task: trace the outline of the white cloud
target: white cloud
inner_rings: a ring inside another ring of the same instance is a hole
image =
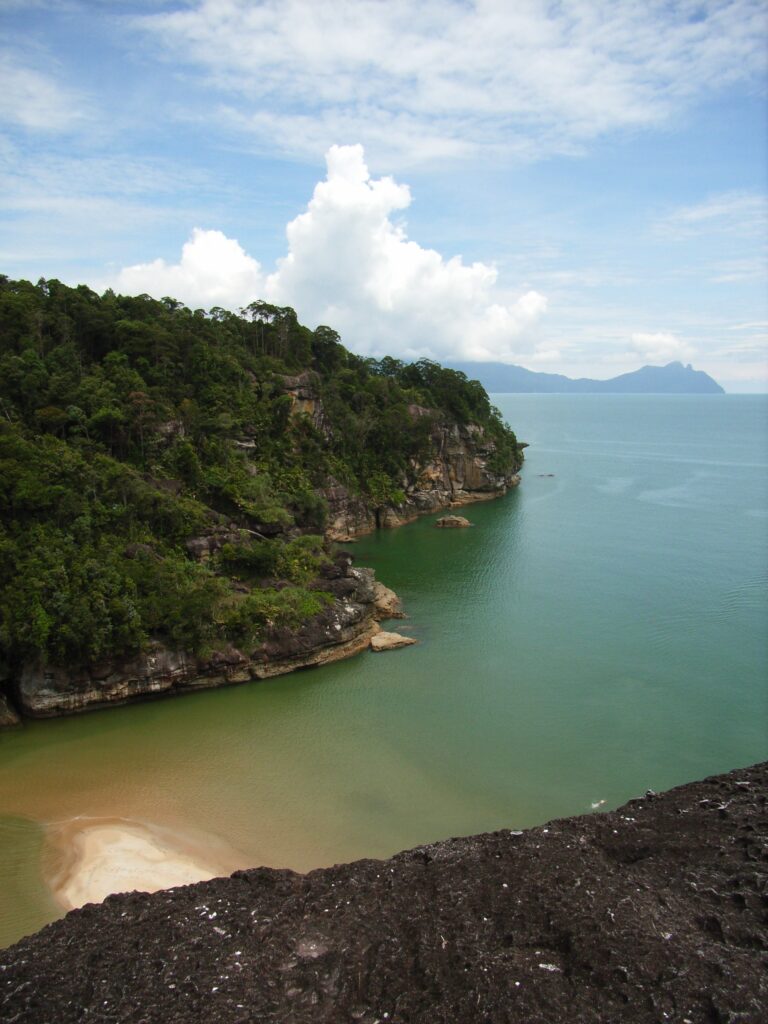
[[[657,332],[651,333],[640,332],[632,334],[631,339],[632,350],[640,355],[649,364],[665,364],[671,361],[688,359],[694,355],[695,351],[694,347],[687,342],[668,332]]]
[[[389,177],[371,179],[361,146],[332,146],[327,155],[328,176],[317,185],[306,210],[287,225],[288,252],[268,276],[237,242],[218,231],[195,230],[176,265],[159,260],[122,269],[112,284],[117,290],[174,296],[195,307],[215,304],[237,308],[258,298],[295,307],[301,319],[313,326],[323,322],[339,330],[348,346],[361,353],[511,361],[535,345],[535,326],[546,307],[546,297],[533,290],[512,298],[499,287],[496,268],[478,261],[467,266],[458,255],[449,259],[409,239],[404,227],[391,219],[411,204],[410,190]]]
[[[728,192],[710,196],[701,202],[672,210],[654,225],[655,232],[665,237],[681,240],[708,234],[740,236],[756,236],[763,240],[768,232],[768,199],[765,195],[746,192]]]
[[[738,258],[721,261],[712,267],[712,275],[709,279],[714,283],[725,284],[756,280],[764,282],[768,268],[768,259],[764,256]]]
[[[236,240],[228,238],[220,231],[195,228],[189,241],[184,244],[179,264],[170,264],[159,258],[149,263],[139,264],[123,268],[110,284],[117,291],[130,294],[148,294],[158,297],[169,296],[179,299],[193,308],[219,306],[236,308],[260,297],[264,290],[264,279],[257,261],[248,256]]]
[[[0,52],[0,94],[4,98],[0,108],[0,122],[19,126],[27,130],[54,133],[66,132],[82,124],[89,116],[85,101],[72,90],[64,86],[52,76],[20,63],[16,57],[7,52]]]
[[[617,3],[613,0],[565,0],[555,5],[544,0],[467,2],[463,0],[338,0],[332,5],[306,0],[198,0],[173,9],[138,17],[134,22],[175,59],[201,69],[204,79],[226,99],[223,114],[234,125],[289,151],[315,155],[337,139],[360,139],[377,159],[420,160],[481,150],[529,157],[544,152],[568,152],[606,131],[656,124],[683,109],[695,97],[762,73],[766,16],[760,0],[647,0],[643,3]]]

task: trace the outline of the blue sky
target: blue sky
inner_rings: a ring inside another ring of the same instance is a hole
[[[68,283],[178,297],[193,307],[240,307],[258,297],[295,307],[304,323],[336,326],[347,346],[362,353],[513,362],[535,369],[605,378],[649,362],[690,361],[734,391],[768,390],[766,33],[768,17],[758,0],[670,3],[633,0],[481,0],[344,0],[328,6],[302,0],[150,0],[125,4],[97,0],[0,0],[0,271],[14,277],[56,277]]]

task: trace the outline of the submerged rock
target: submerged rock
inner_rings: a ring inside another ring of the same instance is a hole
[[[417,643],[415,639],[393,632],[381,631],[372,637],[370,641],[370,649],[376,652],[380,652],[399,648]]]
[[[20,1024],[100,1022],[184,1024],[268,1021],[301,1024],[524,1024],[659,1024],[760,1023],[768,1019],[767,824],[768,763],[633,801],[614,812],[560,820],[523,832],[506,830],[419,847],[385,861],[365,860],[302,874],[262,868],[151,895],[124,894],[78,910],[0,954],[0,1018]]]

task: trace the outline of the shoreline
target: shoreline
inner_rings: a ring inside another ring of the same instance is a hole
[[[57,903],[67,912],[89,903],[100,903],[110,894],[126,892],[154,892],[225,876],[246,865],[247,859],[215,837],[193,836],[145,822],[120,818],[98,818],[79,817],[50,825],[41,867],[43,878]]]
[[[768,821],[763,794],[768,783],[768,762],[632,799],[612,812],[554,819],[533,828],[470,835],[412,848],[385,860],[364,859],[304,873],[260,867],[180,892],[123,895],[52,924],[1,953],[0,998],[8,1018],[24,1024],[128,1021],[236,1024],[245,1020],[311,1021],[315,1024],[396,1019],[425,1024],[444,1019],[472,1024],[505,1019],[540,1024],[576,1020],[641,1024],[674,1016],[694,1024],[715,1020],[763,1021],[768,1000],[768,979],[762,969],[768,932],[760,895],[768,876],[762,854]]]

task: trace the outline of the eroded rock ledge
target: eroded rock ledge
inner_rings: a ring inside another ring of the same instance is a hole
[[[768,1019],[768,874],[767,763],[635,800],[615,812],[561,820],[521,833],[505,831],[422,846],[384,861],[367,860],[301,875],[263,868],[155,895],[126,894],[77,911],[0,954],[1,1019],[23,1024],[81,1022],[270,1022],[354,1024],[462,1024],[632,1022],[695,1024],[757,1024]]]

